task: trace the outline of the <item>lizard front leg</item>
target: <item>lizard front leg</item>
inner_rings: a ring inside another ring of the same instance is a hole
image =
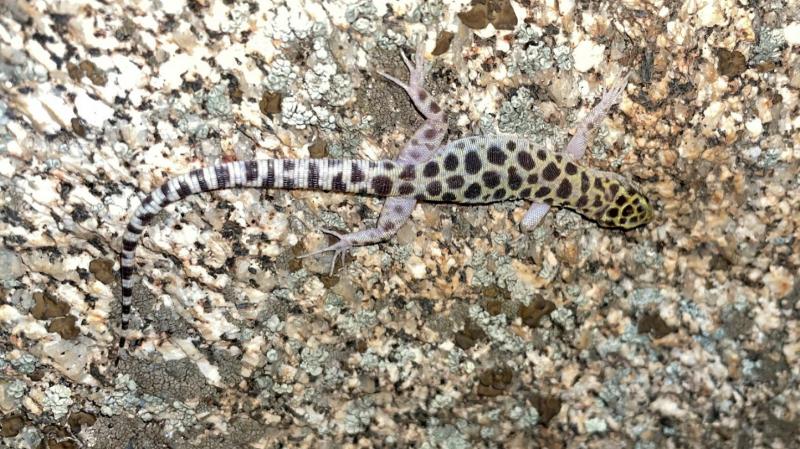
[[[563,152],[571,157],[576,161],[581,159],[584,155],[589,139],[589,134],[608,114],[612,106],[617,103],[620,99],[628,80],[628,73],[617,79],[609,90],[605,92],[600,101],[577,126],[575,133],[563,151]],[[523,218],[521,229],[525,232],[529,232],[536,228],[546,215],[550,208],[549,204],[533,202]]]
[[[383,76],[403,88],[426,120],[405,145],[396,159],[401,162],[416,163],[428,161],[435,156],[443,140],[447,130],[444,113],[441,108],[424,88],[424,78],[426,71],[424,56],[424,44],[422,40],[417,47],[412,64],[401,50],[401,55],[410,73],[409,82],[405,83],[400,80],[385,73],[378,72]],[[301,257],[311,256],[330,251],[334,252],[331,264],[332,273],[337,258],[342,257],[351,247],[371,245],[386,240],[396,234],[400,227],[407,221],[417,202],[413,197],[393,197],[386,200],[375,227],[344,234],[325,229],[323,232],[337,237],[339,241],[322,249],[313,252]]]

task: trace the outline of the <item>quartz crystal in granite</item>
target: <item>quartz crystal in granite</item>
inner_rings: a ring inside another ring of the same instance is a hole
[[[461,1],[381,0],[99,2],[22,0],[0,4],[0,448],[532,447],[562,448],[800,448],[800,194],[800,4],[796,1]],[[549,215],[533,233],[521,234],[518,224],[528,205],[514,202],[484,206],[420,205],[395,239],[351,252],[342,269],[329,276],[329,258],[297,259],[326,242],[322,227],[348,231],[374,223],[382,207],[380,199],[314,192],[238,190],[193,196],[162,212],[147,229],[137,256],[136,349],[115,358],[120,289],[116,259],[129,215],[145,193],[171,176],[214,162],[269,157],[393,157],[422,121],[403,91],[380,77],[377,69],[405,77],[399,51],[423,38],[431,69],[426,83],[448,113],[450,139],[478,133],[517,133],[550,148],[561,148],[617,72],[633,72],[622,102],[596,131],[586,163],[639,180],[656,206],[656,221],[631,233],[603,229],[567,210]]]

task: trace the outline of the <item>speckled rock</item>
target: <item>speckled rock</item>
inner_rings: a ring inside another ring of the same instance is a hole
[[[800,420],[800,194],[800,6],[795,2],[690,1],[686,2],[462,1],[161,2],[158,8],[124,0],[96,6],[76,2],[4,2],[0,8],[0,443],[1,448],[98,448],[335,447],[800,448]],[[257,158],[393,158],[423,121],[404,91],[380,76],[379,71],[407,79],[400,51],[409,54],[421,39],[430,67],[425,83],[447,114],[450,140],[479,132],[519,134],[546,148],[560,150],[615,77],[630,74],[621,103],[594,130],[584,163],[638,181],[656,208],[654,223],[627,233],[601,227],[568,210],[551,211],[536,230],[524,234],[518,226],[529,205],[522,201],[468,207],[446,204],[419,204],[397,236],[379,245],[351,250],[330,275],[330,254],[299,258],[330,240],[320,230],[353,231],[375,224],[384,203],[376,198],[317,192],[244,189],[191,196],[154,216],[137,251],[133,318],[127,347],[120,348],[119,251],[130,214],[144,196],[169,177],[216,162]]]

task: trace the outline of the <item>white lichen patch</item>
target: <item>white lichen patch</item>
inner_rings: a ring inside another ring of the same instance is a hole
[[[70,407],[74,402],[71,397],[73,392],[67,387],[63,385],[54,385],[49,388],[46,391],[43,403],[44,408],[51,412],[56,419],[60,419],[68,413]]]

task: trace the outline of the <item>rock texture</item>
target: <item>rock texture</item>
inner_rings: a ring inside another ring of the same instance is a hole
[[[224,1],[102,2],[20,0],[0,4],[0,444],[12,448],[534,447],[562,448],[787,448],[800,446],[800,212],[800,4],[795,1],[740,2],[729,0],[582,2],[568,1],[382,1],[228,2]],[[427,84],[450,114],[449,138],[478,133],[517,133],[555,149],[565,144],[574,125],[618,74],[633,72],[622,102],[597,131],[587,163],[637,179],[658,209],[654,223],[628,233],[603,229],[567,210],[550,214],[532,234],[521,234],[518,224],[527,207],[522,201],[484,206],[420,205],[395,240],[355,251],[332,276],[328,258],[298,259],[328,239],[319,229],[353,230],[375,221],[382,205],[378,199],[312,192],[238,190],[195,196],[169,208],[149,226],[137,255],[135,350],[116,353],[117,325],[120,317],[117,255],[127,220],[142,195],[171,176],[217,161],[271,157],[392,157],[422,121],[403,92],[377,75],[377,70],[407,76],[398,52],[411,49],[423,38],[432,66]]]

